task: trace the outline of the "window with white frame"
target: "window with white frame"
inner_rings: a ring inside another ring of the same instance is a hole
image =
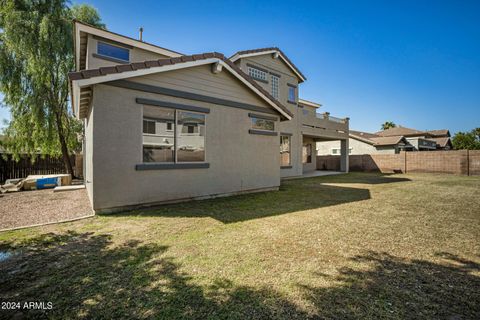
[[[253,78],[259,80],[267,81],[267,74],[266,72],[253,67],[248,67],[249,75]]]
[[[153,106],[143,106],[143,162],[201,162],[205,161],[205,125],[206,115],[201,113],[173,109]]]
[[[271,84],[272,96],[277,99],[279,98],[279,77],[274,75],[271,75]]]

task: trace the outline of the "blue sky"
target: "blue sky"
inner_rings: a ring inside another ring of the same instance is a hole
[[[215,51],[230,55],[239,50],[273,46],[279,46],[309,79],[300,86],[300,97],[324,104],[320,111],[328,111],[335,116],[351,118],[351,129],[375,132],[380,129],[380,124],[388,120],[404,126],[423,130],[447,128],[454,132],[480,127],[480,1],[321,1],[303,2],[281,1],[85,1],[97,7],[109,30],[137,38],[138,27],[144,26],[144,40],[188,54]],[[0,108],[0,118],[8,117],[6,110]]]

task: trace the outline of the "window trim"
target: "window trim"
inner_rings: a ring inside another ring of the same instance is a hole
[[[269,71],[253,65],[249,64],[247,64],[247,68],[248,74],[251,78],[257,81],[268,83],[268,77]],[[265,75],[265,79],[252,75],[250,72],[251,69],[254,70],[258,71],[264,74]]]
[[[188,106],[184,105],[161,101],[149,100],[148,99],[136,98],[136,102],[143,105],[166,108],[174,110],[174,120],[173,124],[174,142],[174,162],[143,162],[143,129],[140,139],[142,148],[141,159],[141,164],[136,165],[136,170],[145,170],[178,169],[201,168],[209,168],[209,163],[206,162],[207,156],[207,147],[206,149],[207,141],[207,114],[210,113],[210,109],[192,106]],[[177,139],[178,136],[177,131],[178,111],[183,112],[189,112],[201,114],[205,116],[204,155],[204,161],[178,161],[177,154],[177,147],[178,146]],[[143,114],[143,106],[142,107],[141,117],[142,123],[142,129],[144,117]],[[147,103],[140,103],[139,101],[149,102]],[[172,107],[177,104],[179,108]],[[204,110],[205,112],[197,111],[200,109]],[[156,136],[152,134],[148,134],[146,135]],[[164,102],[165,106],[162,105]]]
[[[95,57],[113,61],[113,62],[130,63],[130,59],[131,49],[121,46],[110,43],[106,42],[108,41],[97,40],[96,51],[96,53],[91,54]],[[99,44],[102,44],[114,47],[125,50],[127,50],[128,54],[128,60],[123,59],[115,57],[113,57],[99,53]]]
[[[274,98],[278,100],[280,96],[280,77],[279,77],[276,75],[271,73],[270,77],[271,81],[271,93]],[[274,92],[274,87],[276,83],[276,96]],[[276,81],[273,80],[276,79]]]
[[[288,89],[288,91],[287,102],[293,104],[297,104],[297,86],[289,83],[287,83]],[[293,89],[294,95],[294,100],[290,100],[290,90]]]
[[[277,135],[276,128],[276,123],[278,119],[278,118],[274,117],[261,115],[252,113],[249,113],[248,115],[250,119],[250,126],[249,133],[254,134],[259,134],[266,133],[268,133],[263,135]],[[257,119],[269,121],[273,122],[273,130],[254,128],[253,126],[254,122],[253,119]],[[271,134],[271,133],[275,133],[276,134]]]
[[[281,169],[292,168],[292,150],[291,146],[292,144],[291,137],[292,139],[292,134],[287,134],[281,133],[280,135],[280,139],[281,141],[282,137],[287,137],[288,139],[288,145],[289,161],[288,165],[280,165],[280,167]]]

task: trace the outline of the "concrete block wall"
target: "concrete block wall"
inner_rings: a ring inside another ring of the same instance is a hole
[[[442,173],[462,175],[480,175],[480,150],[457,150],[453,151],[436,151],[414,152],[401,152],[397,154],[350,155],[350,171],[375,171],[385,173],[407,173],[412,172],[435,173]],[[328,156],[317,156],[317,170],[333,170],[338,171],[340,167],[340,156],[326,155]]]

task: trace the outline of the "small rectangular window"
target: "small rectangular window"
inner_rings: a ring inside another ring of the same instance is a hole
[[[292,102],[296,102],[296,88],[291,86],[289,86],[288,99],[288,101]]]
[[[255,79],[260,80],[267,81],[267,73],[264,71],[251,67],[248,68],[249,74],[250,76]]]
[[[280,136],[280,165],[283,166],[290,166],[291,164],[291,153],[290,148],[291,150],[291,145],[290,136]]]
[[[275,122],[276,121],[264,119],[253,117],[251,117],[252,125],[252,129],[258,130],[273,131],[274,131],[275,125],[274,126]]]
[[[143,133],[148,134],[154,134],[156,133],[155,126],[156,122],[153,120],[143,120]]]
[[[97,42],[97,54],[117,59],[122,60],[128,62],[129,60],[129,49],[124,48],[109,44],[102,42],[98,41],[100,42]]]
[[[271,82],[272,96],[277,99],[279,98],[279,77],[275,76],[276,75],[271,75]]]

